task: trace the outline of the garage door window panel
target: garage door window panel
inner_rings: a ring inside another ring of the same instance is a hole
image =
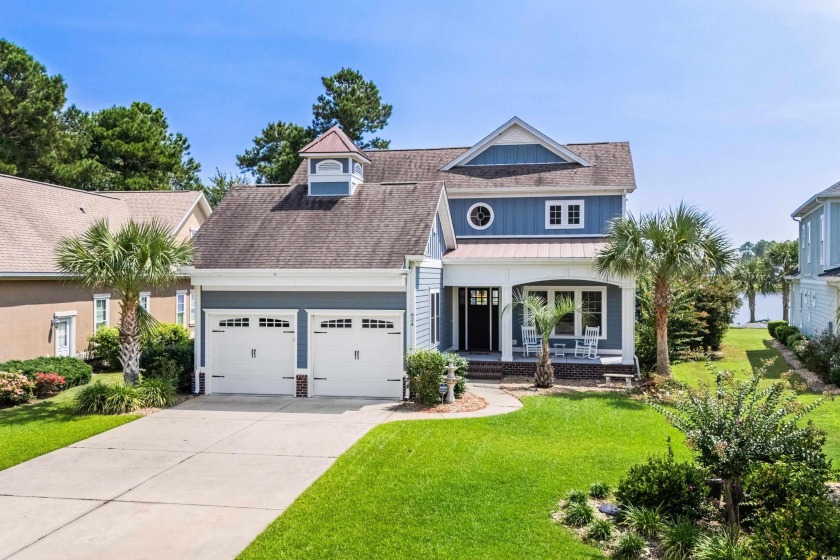
[[[250,326],[250,318],[233,318],[229,319],[219,320],[219,327],[244,327],[246,328]]]
[[[259,327],[274,328],[289,328],[290,326],[289,321],[280,319],[268,318],[264,318],[260,317],[259,320]]]

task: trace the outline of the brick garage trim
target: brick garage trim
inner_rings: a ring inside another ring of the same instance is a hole
[[[308,375],[304,374],[298,374],[295,378],[295,383],[296,387],[295,394],[296,397],[308,397]]]
[[[206,394],[205,381],[205,375],[202,370],[199,374],[199,389],[198,394]],[[195,378],[194,374],[191,378],[191,392],[196,394],[195,387]]]
[[[622,364],[570,363],[553,363],[555,378],[562,379],[601,379],[606,374],[636,374],[635,366]],[[536,373],[537,362],[505,362],[470,360],[470,371],[474,365],[479,369],[501,369],[501,376],[532,376]]]

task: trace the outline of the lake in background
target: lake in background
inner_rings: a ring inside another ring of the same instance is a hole
[[[782,298],[781,294],[773,294],[769,295],[756,295],[756,321],[771,320],[782,320]],[[737,325],[746,324],[749,320],[749,307],[745,296],[742,296],[742,305],[735,313],[733,323]]]

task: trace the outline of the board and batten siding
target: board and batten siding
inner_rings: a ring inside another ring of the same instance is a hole
[[[567,280],[557,280],[532,283],[525,285],[514,286],[513,293],[521,292],[526,288],[538,289],[542,286],[606,287],[606,330],[607,338],[599,341],[598,348],[605,350],[620,350],[622,346],[622,320],[621,289],[617,286],[589,281]],[[517,342],[514,347],[521,347],[522,341],[523,311],[522,306],[517,305],[513,309],[513,339]],[[551,336],[551,343],[565,343],[568,355],[573,355],[576,338],[566,338]]]
[[[800,224],[799,249],[799,264],[802,278],[811,278],[816,277],[825,270],[825,264],[820,262],[820,255],[821,247],[820,240],[822,234],[820,226],[820,220],[825,209],[821,206],[801,219]],[[810,227],[810,244],[808,241],[808,233]]]
[[[448,316],[444,300],[443,273],[442,268],[418,267],[416,271],[415,294],[415,339],[414,349],[420,349],[445,348],[449,346],[443,332],[439,333],[439,344],[432,345],[430,339],[430,289],[436,289],[440,290],[440,314],[439,325],[443,326],[446,321],[444,315]]]
[[[434,227],[431,232],[428,239],[426,248],[425,255],[433,259],[441,260],[446,251],[446,247],[439,215],[436,215]]]
[[[505,165],[522,164],[567,163],[566,160],[539,144],[510,144],[504,145],[493,145],[482,151],[463,165],[470,166]]]
[[[212,325],[207,325],[204,309],[298,309],[297,324],[297,367],[303,369],[308,367],[308,350],[307,309],[386,310],[405,310],[406,296],[404,292],[318,292],[226,291],[207,291],[201,293],[202,320],[201,345],[201,366],[205,366],[206,333],[209,327],[212,331]]]
[[[830,242],[829,248],[830,256],[826,268],[832,268],[840,266],[840,203],[836,202],[832,202],[829,206],[829,217],[830,229],[828,235]]]
[[[620,195],[603,195],[601,196],[571,196],[557,197],[473,198],[453,199],[449,200],[456,236],[552,236],[601,235],[606,233],[609,221],[622,215],[624,198]],[[578,200],[584,200],[584,228],[546,229],[545,224],[546,201]],[[482,230],[473,228],[468,221],[468,211],[476,203],[486,204],[493,212],[493,220],[488,228]]]
[[[830,327],[834,330],[838,304],[838,294],[836,289],[823,280],[806,281],[794,280],[791,287],[790,323],[798,327],[806,335],[812,337],[818,335]]]

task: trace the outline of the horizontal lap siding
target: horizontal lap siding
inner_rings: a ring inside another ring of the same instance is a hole
[[[420,349],[432,348],[430,341],[430,313],[429,302],[430,289],[437,288],[441,293],[441,313],[445,307],[443,301],[442,268],[432,268],[418,267],[416,271],[415,298],[415,348]],[[440,324],[444,323],[443,317],[441,317]],[[441,332],[440,341],[444,340]]]
[[[587,281],[557,281],[534,282],[526,287],[553,286],[598,287],[607,286],[606,303],[606,320],[607,338],[599,341],[598,348],[608,350],[618,350],[622,348],[622,324],[621,288],[611,285]],[[521,347],[522,341],[521,329],[523,321],[523,311],[521,306],[516,306],[513,311],[513,337],[517,342],[517,346]],[[551,342],[566,343],[567,350],[573,350],[575,339],[552,337]],[[523,291],[526,285],[514,286],[514,293]]]
[[[609,221],[622,214],[623,197],[619,195],[606,195],[602,196],[527,197],[511,198],[479,198],[449,199],[456,236],[549,236],[600,235],[606,232]],[[584,228],[574,229],[545,229],[545,206],[547,200],[584,200]],[[494,217],[490,226],[483,230],[477,230],[470,226],[467,215],[469,208],[477,203],[485,204],[492,209]]]
[[[203,291],[201,296],[203,329],[201,334],[202,366],[205,366],[206,330],[205,309],[298,309],[297,340],[298,368],[306,368],[308,363],[308,350],[307,309],[386,310],[405,310],[406,297],[404,292],[283,292],[261,291],[248,292],[244,291]]]
[[[834,324],[836,320],[836,291],[826,282],[803,283],[794,282],[792,287],[791,300],[791,324],[800,328],[802,332],[809,336],[816,336],[828,328],[830,323]],[[808,294],[807,300],[803,308],[802,304],[802,290]],[[811,293],[816,297],[816,306],[811,306]]]

